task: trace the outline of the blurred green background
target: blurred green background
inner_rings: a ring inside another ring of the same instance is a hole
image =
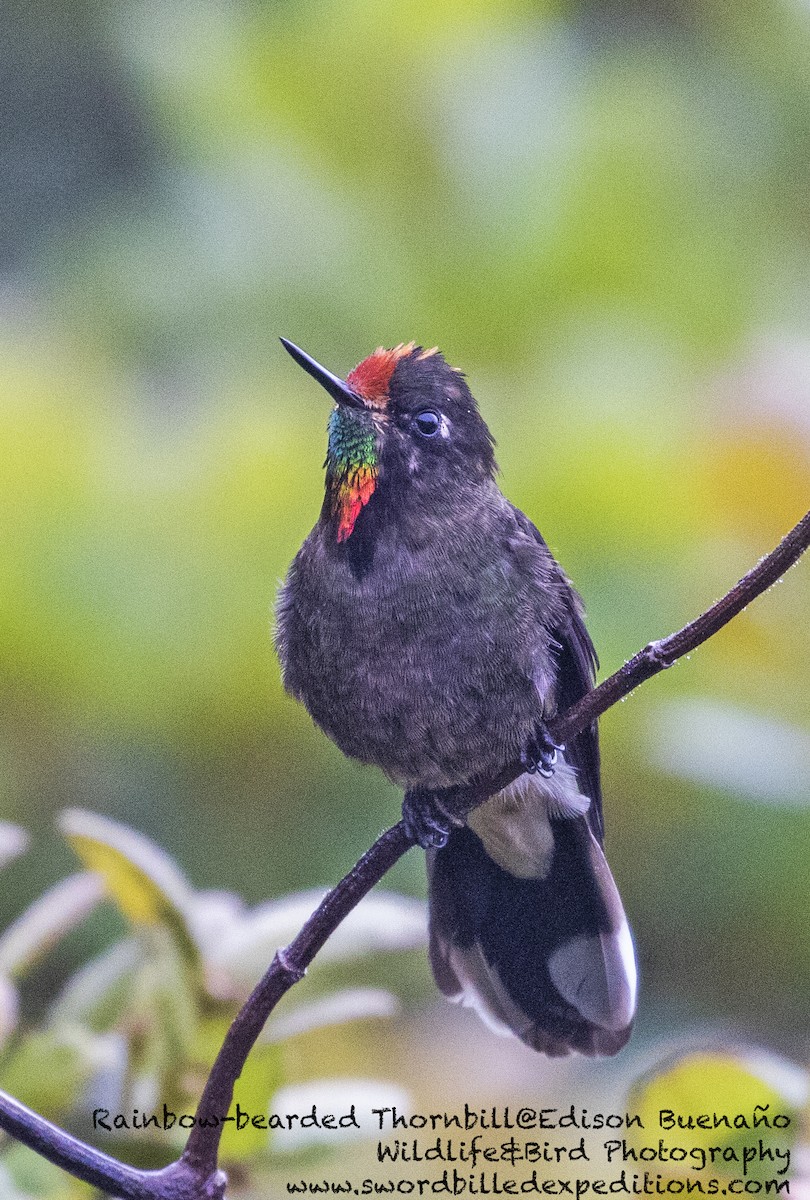
[[[583,594],[604,672],[697,614],[765,553],[808,507],[810,470],[810,5],[803,0],[649,0],[381,2],[377,0],[123,0],[113,5],[67,0],[44,6],[5,3],[0,51],[0,704],[0,815],[32,830],[35,846],[5,872],[4,920],[74,865],[52,824],[62,806],[79,805],[127,822],[167,848],[196,887],[234,890],[251,902],[336,880],[398,812],[399,795],[375,772],[347,763],[282,691],[269,631],[277,583],[319,511],[327,409],[324,397],[282,352],[276,336],[288,335],[341,375],[375,347],[410,339],[440,347],[466,374],[497,439],[504,491],[534,519]],[[614,709],[602,720],[608,850],[636,935],[643,979],[637,1049],[695,1030],[719,1030],[801,1056],[808,1048],[810,809],[810,605],[806,562],[697,654]],[[548,1067],[437,1000],[421,954],[406,979],[407,1015],[382,1031],[387,1073],[441,1079],[474,1096],[493,1062],[503,1091],[539,1079]],[[48,962],[36,985],[45,990],[112,934],[112,919],[98,918]],[[390,885],[424,895],[422,855],[410,854]],[[357,1045],[333,1033],[332,1052],[350,1072]]]

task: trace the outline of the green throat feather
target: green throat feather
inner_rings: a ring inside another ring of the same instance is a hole
[[[327,476],[327,492],[330,513],[337,521],[337,542],[346,541],[351,535],[362,508],[368,503],[375,489],[378,475],[378,463],[375,434],[368,424],[341,408],[336,408],[330,416],[328,427]]]

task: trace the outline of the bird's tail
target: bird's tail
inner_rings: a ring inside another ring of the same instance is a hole
[[[575,1050],[587,1055],[611,1055],[623,1047],[630,1035],[635,1008],[636,968],[632,940],[619,895],[602,850],[583,814],[555,814],[547,799],[540,814],[536,804],[514,803],[504,812],[502,796],[486,803],[475,827],[454,829],[446,846],[429,856],[430,890],[430,959],[438,986],[448,997],[476,1008],[485,1021],[498,1032],[514,1034],[531,1047],[554,1057]]]

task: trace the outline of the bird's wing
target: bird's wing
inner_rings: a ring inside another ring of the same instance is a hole
[[[593,688],[598,661],[595,649],[584,623],[582,601],[560,566],[556,563],[538,529],[520,510],[512,508],[519,526],[544,548],[559,573],[564,612],[563,619],[549,631],[558,646],[557,710],[564,712]],[[566,747],[566,759],[577,771],[580,788],[592,801],[587,817],[592,830],[601,845],[604,838],[604,830],[600,776],[600,757],[597,722],[593,722],[571,740]]]

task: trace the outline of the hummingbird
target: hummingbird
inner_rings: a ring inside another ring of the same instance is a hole
[[[506,499],[498,486],[493,438],[464,377],[439,351],[410,343],[375,350],[342,380],[290,341],[280,339],[294,360],[324,388],[335,404],[328,421],[325,494],[320,516],[289,569],[277,602],[276,641],[285,687],[347,756],[379,768],[404,791],[403,816],[407,830],[427,852],[429,888],[429,956],[436,984],[449,998],[474,1008],[491,1028],[549,1056],[615,1054],[630,1037],[636,1001],[636,965],[632,939],[620,897],[605,858],[598,736],[595,722],[562,747],[549,737],[547,722],[592,689],[597,662],[578,595],[532,522]],[[441,797],[476,780],[494,778],[513,763],[525,768],[514,781],[461,819],[450,817]]]

